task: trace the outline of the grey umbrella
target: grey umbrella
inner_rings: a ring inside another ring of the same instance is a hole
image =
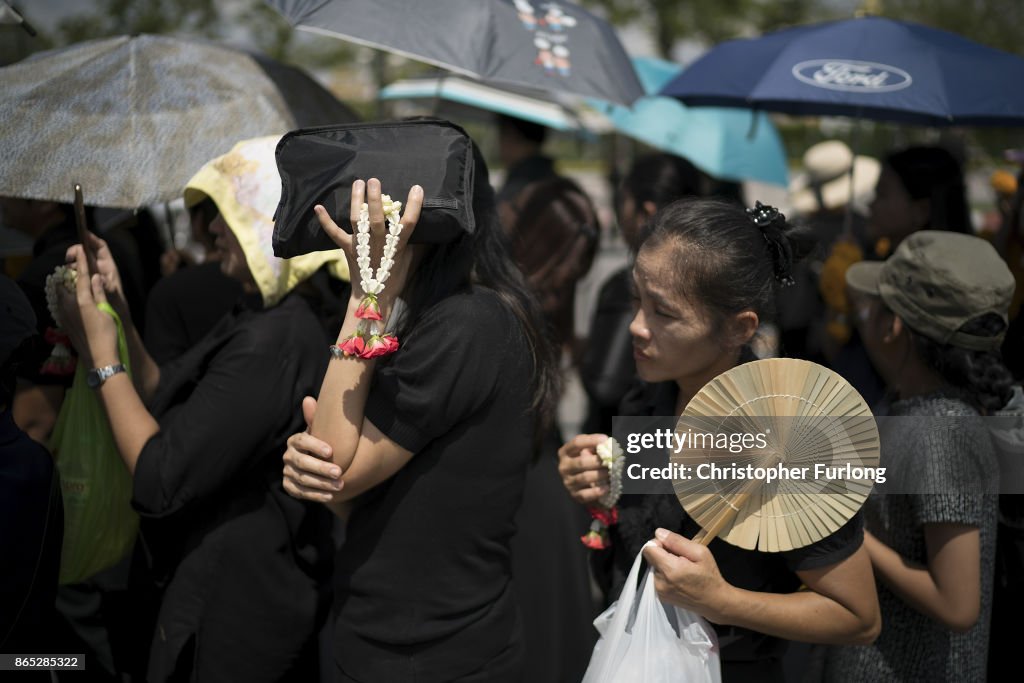
[[[573,3],[548,0],[316,0],[268,0],[296,27],[400,54],[490,83],[577,94],[628,105],[645,94],[633,67],[612,26]]]
[[[71,202],[73,182],[82,183],[89,204],[126,208],[173,200],[180,196],[185,183],[207,161],[230,150],[237,141],[258,136],[283,133],[300,125],[355,121],[355,114],[303,73],[267,59],[204,42],[160,36],[142,35],[91,41],[36,55],[0,70],[0,195]]]

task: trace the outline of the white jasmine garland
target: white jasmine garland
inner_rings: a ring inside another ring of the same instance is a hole
[[[45,286],[45,294],[48,310],[58,329],[64,329],[63,321],[60,315],[58,288],[62,287],[70,293],[74,293],[76,288],[77,272],[71,268],[63,265],[58,265],[53,272],[46,277]]]
[[[376,297],[383,291],[385,283],[389,278],[403,225],[399,222],[402,203],[398,201],[392,201],[388,195],[382,195],[382,204],[388,227],[382,258],[375,273],[370,262],[370,230],[368,204],[364,203],[361,208],[357,225],[356,245],[357,265],[359,269],[361,287],[366,294]]]
[[[597,446],[595,450],[602,463],[609,471],[609,491],[598,500],[599,504],[608,509],[614,508],[622,492],[622,474],[625,462],[624,452],[618,442],[610,436],[608,440]]]

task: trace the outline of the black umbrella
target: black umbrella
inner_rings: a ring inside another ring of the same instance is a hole
[[[573,3],[531,0],[347,0],[268,0],[269,4],[279,11],[296,27],[399,54],[486,82],[577,94],[629,105],[644,94],[643,88],[612,26]]]

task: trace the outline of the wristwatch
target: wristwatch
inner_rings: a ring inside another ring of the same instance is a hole
[[[95,389],[99,387],[108,379],[116,374],[127,371],[125,367],[121,362],[116,364],[88,370],[86,374],[86,383],[88,387]]]

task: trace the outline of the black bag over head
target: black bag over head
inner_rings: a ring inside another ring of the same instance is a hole
[[[276,148],[276,159],[282,183],[281,199],[275,214],[273,245],[276,256],[287,258],[315,251],[336,249],[337,245],[322,230],[312,207],[321,203],[341,228],[351,233],[350,212],[351,186],[356,179],[379,178],[383,193],[404,204],[411,186],[418,184],[424,189],[423,209],[410,243],[447,243],[475,229],[473,207],[474,160],[471,140],[461,127],[436,118],[405,121],[335,125],[296,130],[283,136]]]

